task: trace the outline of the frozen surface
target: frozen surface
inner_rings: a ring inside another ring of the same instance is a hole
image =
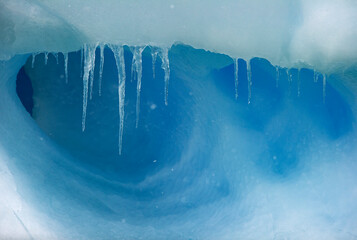
[[[0,0],[0,78],[0,239],[215,239],[357,239],[357,187],[356,108],[357,79],[356,48],[356,1],[348,0],[338,1],[226,1],[93,1],[50,1]],[[30,78],[33,89],[33,103],[32,116],[25,110],[16,94],[16,78]]]
[[[2,0],[0,4],[2,31],[0,35],[2,44],[1,50],[2,58],[18,53],[28,53],[42,51],[62,51],[77,50],[84,42],[93,44],[100,42],[143,46],[148,44],[167,48],[178,41],[195,47],[246,59],[254,57],[263,57],[269,59],[273,64],[290,67],[294,65],[310,65],[322,72],[331,72],[339,68],[345,68],[356,62],[357,48],[355,41],[357,37],[357,2],[353,0],[318,0],[314,1],[306,0],[249,0],[226,0],[220,1],[206,0],[184,1],[178,0],[164,1],[148,0],[128,1],[116,0],[104,1],[88,0],[84,5],[82,0],[63,1],[43,0],[34,1],[16,0]]]

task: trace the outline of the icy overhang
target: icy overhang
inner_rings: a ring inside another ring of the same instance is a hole
[[[287,67],[296,67],[309,66],[322,72],[329,73],[339,68],[343,69],[355,63],[357,58],[357,2],[352,0],[335,1],[331,0],[318,0],[314,1],[302,0],[291,1],[281,0],[268,1],[264,0],[224,0],[220,1],[204,0],[187,1],[177,0],[164,1],[150,0],[124,1],[99,1],[91,0],[83,2],[79,0],[65,1],[41,0],[37,1],[13,0],[1,0],[0,5],[1,42],[0,58],[5,59],[15,54],[48,51],[66,51],[77,50],[85,43],[103,43],[126,44],[132,46],[153,45],[161,47],[171,46],[174,42],[181,42],[194,47],[245,59],[260,57],[266,58],[274,64]]]

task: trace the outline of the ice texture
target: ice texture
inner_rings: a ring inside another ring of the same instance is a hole
[[[190,3],[177,0],[166,2],[151,0],[125,1],[91,1],[84,4],[81,0],[63,1],[44,0],[36,1],[14,0],[2,0],[0,10],[4,27],[0,36],[4,36],[0,50],[3,59],[17,53],[29,53],[41,51],[53,52],[75,50],[85,43],[93,44],[100,42],[138,46],[150,45],[162,47],[168,47],[177,42],[181,42],[195,47],[246,59],[261,57],[268,59],[275,65],[290,67],[297,65],[311,66],[321,72],[327,73],[350,66],[351,62],[356,62],[357,48],[355,41],[357,37],[357,2],[350,0],[337,1],[333,0],[297,0],[293,1],[277,0],[268,1],[262,0],[230,0],[216,1],[196,0]]]
[[[357,114],[356,1],[344,0],[288,1],[284,0],[160,1],[100,1],[0,0],[0,239],[213,239],[355,239],[357,216],[357,149],[356,118]],[[19,79],[29,79],[33,88],[33,107],[31,115],[23,107],[15,90]]]

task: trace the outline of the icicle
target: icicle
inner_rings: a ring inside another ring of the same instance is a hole
[[[323,74],[323,103],[325,103],[326,95],[326,74]]]
[[[164,71],[165,75],[164,76],[165,87],[164,89],[165,99],[165,104],[167,107],[168,103],[168,90],[170,73],[169,58],[168,53],[169,49],[167,48],[162,48],[164,49],[160,49],[159,54],[162,61],[162,65],[161,66]]]
[[[135,60],[134,51],[135,51],[135,47],[134,46],[131,50],[133,54],[132,60],[131,69],[130,81],[132,82],[134,80],[136,72],[135,69],[135,63],[134,65]]]
[[[155,66],[158,52],[152,47],[151,50],[152,61],[152,65],[153,79],[155,79]]]
[[[91,66],[90,73],[90,89],[89,93],[90,91],[89,97],[90,95],[90,100],[92,99],[93,91],[94,80],[95,70],[95,52],[98,45],[97,43],[94,48],[94,58]]]
[[[235,58],[234,61],[234,68],[235,84],[235,98],[238,99],[238,83],[239,85],[238,76],[238,58]]]
[[[298,97],[300,97],[301,89],[301,84],[300,73],[300,69],[298,69],[298,74],[297,78],[298,76],[297,82],[298,80],[298,88],[297,93]]]
[[[142,53],[145,48],[146,47],[136,47],[131,51],[133,52],[132,67],[132,71],[134,71],[136,75],[137,79],[137,91],[136,110],[136,129],[138,126],[140,110],[140,95],[141,89],[142,69]]]
[[[63,53],[64,59],[64,63],[65,79],[67,85],[68,82],[68,53]]]
[[[279,86],[280,71],[279,67],[277,66],[275,67],[276,71],[276,88],[280,87]]]
[[[101,44],[99,45],[100,51],[100,63],[99,80],[99,96],[101,96],[102,92],[102,78],[104,66],[104,51],[105,45]]]
[[[45,65],[47,65],[48,59],[48,52],[44,52],[44,61]]]
[[[32,68],[34,68],[35,60],[37,54],[36,53],[32,53],[32,65],[31,63]]]
[[[248,60],[247,63],[247,73],[248,89],[248,104],[252,103],[251,102],[251,93],[252,83],[251,79],[252,75],[251,71],[250,60]]]
[[[317,83],[318,81],[318,72],[314,70],[314,83]]]
[[[124,49],[122,46],[110,45],[109,46],[114,54],[115,59],[117,68],[118,76],[118,85],[119,107],[119,119],[120,117],[119,124],[119,155],[121,155],[122,151],[122,142],[124,126],[124,113],[125,91],[125,83],[126,79],[125,68]]]
[[[52,53],[56,60],[56,63],[58,66],[59,62],[58,53]]]
[[[89,77],[91,69],[94,64],[95,54],[95,47],[85,44],[83,50],[84,58],[83,77],[83,103],[82,122],[82,131],[86,130],[85,129],[86,115],[88,99],[88,93]]]

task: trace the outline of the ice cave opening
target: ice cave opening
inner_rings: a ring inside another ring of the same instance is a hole
[[[149,239],[154,236],[167,237],[167,230],[175,238],[211,238],[204,232],[212,224],[222,230],[216,236],[229,239],[230,235],[251,236],[250,228],[268,228],[262,231],[276,238],[290,236],[291,226],[284,226],[280,223],[293,214],[294,226],[302,230],[294,235],[305,236],[307,230],[312,237],[320,236],[327,226],[332,234],[344,224],[347,216],[338,219],[336,215],[347,210],[336,193],[349,196],[355,191],[330,187],[337,182],[354,182],[352,171],[331,180],[330,170],[354,166],[355,138],[353,105],[348,100],[348,90],[341,85],[339,79],[351,74],[325,76],[308,68],[290,69],[272,65],[267,59],[254,58],[248,61],[192,48],[186,45],[179,44],[171,47],[168,55],[170,62],[170,83],[166,85],[163,61],[151,47],[143,48],[140,67],[135,66],[135,49],[124,45],[123,54],[126,80],[124,108],[125,112],[122,143],[122,153],[118,154],[120,116],[118,63],[112,47],[94,48],[93,72],[89,71],[85,131],[82,126],[86,53],[84,49],[67,54],[57,53],[43,53],[30,55],[18,72],[16,83],[17,95],[38,126],[37,136],[55,149],[60,160],[38,163],[32,169],[47,169],[34,175],[27,167],[22,173],[40,188],[33,197],[42,211],[51,212],[51,221],[60,222],[72,237],[74,227],[81,235],[100,237],[98,228],[88,229],[92,222],[79,225],[72,221],[76,218],[93,218],[102,224],[99,229],[109,229],[119,226],[131,229],[141,229],[139,235]],[[240,227],[218,227],[217,220],[235,223]],[[265,222],[265,211],[271,212],[270,218],[275,220],[267,227]],[[141,76],[140,100],[138,116],[138,75]],[[308,228],[303,221],[322,224],[317,228]],[[336,229],[330,230],[330,220],[336,221]],[[154,233],[142,233],[149,225]],[[350,232],[340,230],[339,236],[347,236]],[[296,209],[308,211],[296,216]],[[217,218],[211,214],[224,214]],[[336,211],[336,204],[343,204]],[[17,90],[26,88],[27,92]],[[274,230],[278,226],[282,229]]]

